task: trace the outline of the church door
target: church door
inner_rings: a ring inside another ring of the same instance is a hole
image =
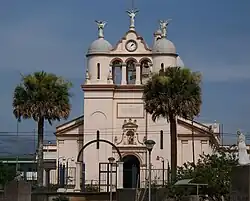
[[[128,155],[124,157],[123,158],[124,165],[123,168],[123,187],[126,188],[135,188],[140,185],[140,163],[137,157],[133,155]]]

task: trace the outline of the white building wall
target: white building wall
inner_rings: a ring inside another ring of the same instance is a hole
[[[166,56],[165,54],[164,56],[160,55],[156,55],[152,57],[153,59],[153,72],[159,73],[158,72],[160,71],[158,70],[162,70],[161,69],[162,64],[164,68],[171,67],[175,67],[177,64],[176,56],[172,55]]]
[[[110,92],[95,92],[97,93],[89,92],[91,93],[85,92],[85,96],[84,103],[85,107],[87,105],[84,110],[84,144],[96,139],[97,135],[96,134],[98,129],[100,132],[100,138],[105,140],[112,141],[113,124],[112,119],[113,106],[112,93]],[[100,142],[100,148],[98,151],[96,148],[96,143],[89,146],[84,150],[83,155],[85,163],[86,177],[87,181],[93,180],[98,181],[99,177],[99,162],[108,162],[108,157],[112,156],[112,147],[106,143]],[[100,96],[103,97],[97,100],[96,96]]]
[[[89,56],[87,60],[88,71],[89,73],[90,79],[90,83],[93,84],[107,84],[108,75],[109,75],[110,60],[112,60],[109,57],[105,56]],[[100,66],[100,79],[97,78],[98,73],[97,69],[99,68],[97,66],[99,62]]]

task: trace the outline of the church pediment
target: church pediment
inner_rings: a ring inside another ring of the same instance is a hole
[[[54,134],[57,136],[62,135],[66,135],[64,134],[72,136],[74,135],[78,135],[79,129],[80,127],[81,129],[84,123],[84,116],[79,116],[81,117],[78,117],[56,127],[56,132]]]
[[[192,121],[180,118],[177,119],[178,127],[178,137],[192,137],[192,132],[194,133],[194,137],[199,138],[208,138],[213,144],[218,145],[219,143],[219,133],[216,133],[211,130],[210,127],[195,121],[192,124]]]
[[[151,52],[151,50],[146,43],[142,37],[138,35],[136,31],[134,30],[129,30],[125,35],[125,36],[121,38],[111,52],[111,53],[116,54],[150,54]]]

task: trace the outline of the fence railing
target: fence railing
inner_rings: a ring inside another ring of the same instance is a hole
[[[151,184],[157,186],[165,186],[170,180],[170,171],[167,169],[151,169]],[[149,170],[147,169],[141,169],[140,172],[140,176],[142,175],[144,177],[139,177],[141,178],[140,181],[140,187],[144,188],[146,185],[147,179],[148,181],[148,175],[147,177]]]
[[[58,170],[50,170],[49,180],[49,184],[52,185],[64,186],[65,187],[69,186],[73,186],[75,185],[76,173],[76,168],[74,167],[67,167],[69,168],[61,169],[59,173]],[[23,172],[25,171],[21,172],[20,173],[22,178],[26,181],[31,183],[35,185],[37,182],[37,172],[33,171]],[[44,182],[45,180],[46,174],[44,170]],[[59,180],[58,178],[59,175]]]
[[[50,172],[49,185],[53,185],[60,186],[66,188],[74,188],[76,179],[76,167],[69,167],[67,168],[61,169],[59,173],[58,170],[51,170]],[[131,189],[136,187],[145,188],[147,183],[149,170],[147,169],[140,169],[140,171],[133,169],[131,169],[131,174],[126,174],[126,183],[130,182]],[[110,188],[110,174],[101,175],[100,181],[96,179],[94,180],[85,180],[85,184],[84,184],[86,191],[97,191],[96,187],[101,191],[107,192]],[[170,176],[168,169],[151,169],[151,185],[158,186],[164,186],[168,183]],[[27,181],[33,183],[31,184],[36,184],[37,180],[37,172],[22,172],[22,177]],[[117,184],[116,174],[114,171],[112,174],[112,190],[115,191]],[[46,177],[45,175],[44,173],[44,177]],[[59,180],[58,178],[59,175]]]

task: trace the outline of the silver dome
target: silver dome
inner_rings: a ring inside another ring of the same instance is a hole
[[[166,39],[167,38],[160,38],[162,39],[158,39],[155,43],[153,47],[152,52],[157,54],[158,53],[172,54],[176,54],[176,49],[174,45],[171,41]]]
[[[88,54],[92,54],[105,53],[107,54],[108,53],[112,50],[112,46],[108,41],[103,38],[99,38],[93,42],[92,43],[89,48],[88,50]]]

